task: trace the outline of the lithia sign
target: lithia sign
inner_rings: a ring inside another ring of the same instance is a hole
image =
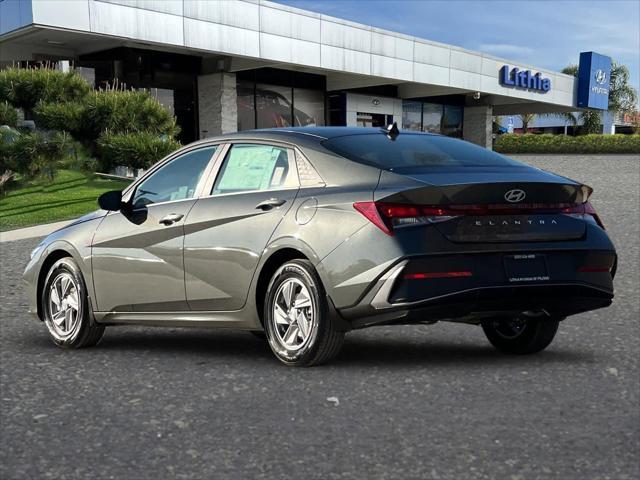
[[[531,70],[521,70],[516,67],[510,68],[509,65],[505,65],[500,69],[499,76],[499,80],[500,84],[506,87],[512,87],[522,89],[533,90],[545,93],[551,90],[551,80],[542,76],[539,72],[534,74]]]

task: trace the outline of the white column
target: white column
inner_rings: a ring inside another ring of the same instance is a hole
[[[199,123],[199,138],[204,138],[219,135],[223,133],[235,132],[237,128],[237,102],[236,79],[235,73],[221,72],[198,76],[198,101]]]
[[[492,150],[492,138],[493,106],[481,106],[464,107],[463,128],[463,139]]]

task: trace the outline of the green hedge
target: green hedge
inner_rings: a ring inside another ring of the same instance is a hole
[[[594,134],[578,136],[574,136],[543,134],[539,135],[533,134],[505,134],[498,137],[494,145],[494,151],[502,153],[548,153],[569,154],[574,153],[597,154],[624,153],[640,153],[640,135],[604,135]]]
[[[140,132],[124,134],[105,132],[100,137],[97,142],[100,161],[100,166],[106,171],[116,166],[123,165],[136,169],[141,168],[146,169],[167,155],[180,147],[180,143],[169,137],[163,137],[147,132]]]

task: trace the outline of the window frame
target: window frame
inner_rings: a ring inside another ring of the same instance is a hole
[[[201,197],[204,190],[205,184],[215,164],[224,144],[221,142],[213,142],[211,143],[189,145],[184,148],[177,150],[155,164],[142,176],[126,188],[123,192],[123,203],[131,203],[139,186],[170,163],[185,155],[195,151],[210,148],[215,149],[203,171],[192,197],[148,204],[144,207],[134,208],[135,211],[157,205],[163,205],[197,199]],[[135,206],[131,204],[132,208]]]
[[[215,151],[220,153],[216,157],[215,162],[204,185],[200,198],[214,198],[246,194],[275,192],[300,188],[300,183],[294,149],[291,145],[275,141],[271,141],[244,139],[236,139],[223,144]],[[246,145],[251,144],[281,148],[287,150],[287,158],[289,166],[289,172],[284,185],[278,188],[261,190],[263,189],[258,189],[235,192],[213,194],[213,188],[224,163],[231,149],[235,145]]]

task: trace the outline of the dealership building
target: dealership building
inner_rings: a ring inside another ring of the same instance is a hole
[[[178,119],[183,143],[226,132],[256,128],[316,125],[385,126],[395,121],[405,129],[428,131],[462,138],[491,148],[493,116],[574,111],[584,108],[607,108],[610,59],[592,52],[581,54],[578,78],[493,56],[263,0],[0,0],[0,66],[6,66],[18,62],[51,62],[63,69],[71,65],[98,88],[115,84],[151,91]]]

